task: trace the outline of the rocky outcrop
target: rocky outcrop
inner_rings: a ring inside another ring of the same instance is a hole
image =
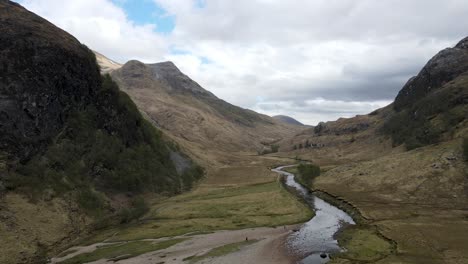
[[[28,11],[17,4],[7,1],[0,1],[0,148],[17,157],[24,159],[29,157],[41,149],[58,133],[71,110],[82,108],[91,101],[96,86],[100,81],[99,71],[92,52],[84,46],[72,36],[43,19]]]
[[[417,76],[414,77],[409,80],[398,94],[395,100],[394,109],[398,111],[413,104],[430,93],[438,89],[446,83],[454,79],[464,72],[468,71],[468,37],[459,42],[454,48],[448,48],[441,51],[427,63]]]

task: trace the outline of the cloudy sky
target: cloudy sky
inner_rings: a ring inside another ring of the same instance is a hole
[[[235,0],[17,0],[24,6],[71,33],[88,46],[121,63],[131,59],[136,59],[146,62],[172,61],[184,72],[219,97],[237,105],[270,115],[281,114],[289,115],[307,124],[364,114],[390,103],[407,79],[416,74],[427,61],[439,50],[455,45],[457,41],[468,35],[468,1],[460,0]]]

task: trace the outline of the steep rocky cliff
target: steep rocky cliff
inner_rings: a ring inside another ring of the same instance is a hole
[[[45,147],[60,130],[71,111],[83,108],[90,103],[100,79],[99,71],[92,53],[72,36],[43,19],[26,10],[14,3],[6,1],[0,1],[0,8],[0,148],[22,159],[27,158]]]
[[[468,37],[461,40],[454,48],[447,48],[441,51],[430,60],[423,68],[417,76],[411,78],[404,86],[398,94],[395,100],[394,105],[395,110],[400,111],[405,107],[409,107],[417,101],[422,99],[429,94],[434,92],[443,87],[443,85],[468,71]]]
[[[189,159],[157,129],[144,119],[129,96],[120,90],[109,75],[101,76],[94,54],[71,35],[13,2],[0,1],[0,257],[0,263],[44,263],[48,252],[53,251],[94,229],[109,225],[129,222],[143,215],[148,209],[140,195],[164,194],[171,195],[189,189],[194,181],[203,176],[203,170]]]

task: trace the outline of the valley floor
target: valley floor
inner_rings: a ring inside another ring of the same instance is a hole
[[[368,161],[350,162],[328,161],[324,172],[315,182],[313,187],[331,194],[345,201],[362,215],[365,225],[338,235],[338,239],[349,251],[334,258],[331,263],[427,263],[468,263],[468,229],[467,210],[468,206],[466,173],[467,167],[463,160],[459,140],[452,141],[407,152],[395,153]],[[88,261],[122,256],[121,263],[291,263],[291,258],[284,249],[283,241],[293,227],[284,225],[304,222],[312,217],[312,212],[285,190],[277,180],[277,175],[267,169],[280,164],[295,163],[287,157],[298,153],[285,153],[284,158],[270,157],[252,157],[218,169],[210,174],[194,191],[162,201],[154,201],[151,212],[143,221],[122,228],[106,230],[86,242],[93,250],[98,242],[144,241],[158,244],[162,241],[175,241],[156,251],[149,247],[147,251],[127,256],[118,250],[114,253],[94,251],[87,255],[80,251],[72,252],[64,263],[79,263],[80,257],[89,257]],[[381,235],[396,246],[382,256],[372,241],[379,241]],[[89,250],[89,247],[79,247],[74,250]],[[314,160],[314,156],[304,156],[305,159]],[[94,263],[104,263],[105,259],[100,261]]]
[[[104,263],[108,260],[121,257],[120,263],[215,263],[240,263],[275,263],[289,263],[291,258],[284,249],[283,239],[295,228],[294,224],[305,222],[314,215],[309,208],[286,190],[279,181],[278,174],[271,172],[269,167],[291,161],[268,157],[245,157],[243,161],[211,171],[208,175],[193,191],[164,200],[156,199],[152,202],[151,210],[140,222],[121,227],[101,231],[95,236],[82,242],[80,246],[71,248],[52,260],[56,263],[80,263],[96,261],[92,263]],[[134,243],[141,243],[138,250]]]

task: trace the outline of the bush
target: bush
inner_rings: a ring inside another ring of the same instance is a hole
[[[464,138],[463,143],[463,153],[465,161],[468,161],[468,138]]]
[[[311,164],[301,164],[297,166],[298,173],[297,178],[300,183],[307,187],[311,187],[315,178],[319,176],[320,176],[321,171],[319,166]]]
[[[130,208],[126,208],[122,209],[119,213],[120,223],[128,223],[132,221],[140,218],[144,215],[149,211],[149,207],[146,203],[144,199],[141,197],[137,197],[132,200]]]

